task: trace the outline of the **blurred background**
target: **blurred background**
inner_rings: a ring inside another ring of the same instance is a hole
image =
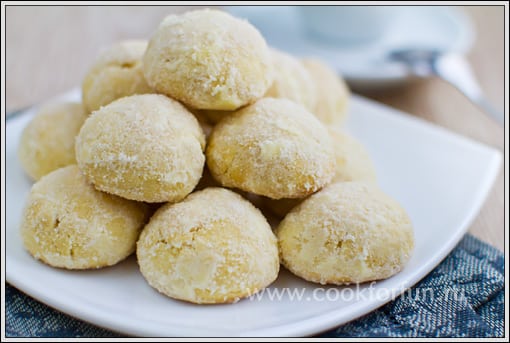
[[[134,38],[148,38],[161,20],[168,14],[186,11],[189,7],[120,7],[103,6],[99,7],[61,6],[56,7],[8,6],[6,12],[6,100],[7,112],[34,105],[81,85],[82,79],[99,51],[119,40]],[[324,14],[317,14],[319,19],[315,23],[317,46],[323,56],[329,56],[333,64],[337,62],[342,65],[337,66],[358,93],[502,150],[504,145],[504,128],[476,107],[450,85],[436,78],[402,82],[384,83],[375,87],[358,82],[367,75],[380,73],[383,67],[373,63],[373,72],[359,63],[358,70],[341,68],[348,64],[341,61],[358,61],[377,50],[377,37],[365,37],[367,41],[355,48],[352,42],[345,49],[357,52],[349,55],[341,51],[331,52],[331,40],[349,37],[327,37],[319,32],[330,28],[320,26]],[[504,6],[468,6],[453,9],[454,13],[461,12],[460,18],[444,16],[442,24],[451,26],[446,33],[441,33],[433,7],[415,7],[411,8],[413,17],[402,15],[399,20],[399,28],[394,25],[398,18],[386,16],[386,22],[382,23],[371,20],[373,31],[383,33],[381,28],[393,25],[391,33],[386,32],[386,37],[413,39],[419,36],[426,40],[424,34],[441,39],[449,32],[452,45],[464,52],[488,100],[497,108],[504,110]],[[503,250],[504,220],[504,199],[503,176],[502,170],[483,209],[469,231]],[[250,19],[257,25],[267,25],[267,21],[284,26],[260,28],[267,37],[267,30],[274,30],[267,41],[278,40],[284,45],[293,43],[293,38],[306,33],[300,31],[293,34],[292,25],[287,23],[281,8],[273,8],[275,15],[270,17],[263,13]],[[299,47],[303,50],[304,43],[279,47],[288,50]],[[403,78],[397,72],[392,77],[398,81]],[[310,12],[304,16],[311,19],[314,14]],[[234,13],[245,9],[228,9]],[[314,29],[308,27],[308,34]],[[425,26],[429,20],[431,27]]]

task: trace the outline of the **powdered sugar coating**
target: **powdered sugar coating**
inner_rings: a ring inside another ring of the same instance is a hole
[[[333,178],[332,182],[346,182],[351,181],[376,182],[376,175],[375,168],[368,153],[362,143],[357,140],[345,132],[330,126],[328,130],[333,142],[336,162],[335,176]],[[281,199],[277,200],[269,199],[265,199],[265,207],[269,208],[271,212],[282,218],[293,208],[300,203],[303,199]]]
[[[149,84],[159,92],[166,94],[192,107],[199,109],[234,110],[263,96],[274,79],[268,49],[264,39],[258,31],[247,22],[233,17],[223,11],[205,9],[187,12],[181,15],[171,15],[165,18],[151,39],[143,60],[145,76]]]
[[[179,103],[162,95],[148,94],[128,97],[117,100],[95,112],[87,119],[76,140],[76,157],[81,170],[97,189],[133,200],[153,202],[179,201],[191,192],[200,179],[205,160],[203,152],[205,141],[204,135],[195,117]]]
[[[212,174],[223,186],[238,188],[245,191],[277,199],[282,198],[299,198],[311,194],[330,182],[335,172],[335,163],[332,143],[325,127],[310,113],[301,106],[287,99],[264,98],[240,110],[224,119],[215,126],[210,136],[206,153],[208,167]]]
[[[160,292],[170,297],[196,303],[218,303],[233,302],[250,295],[267,286],[276,279],[279,269],[278,251],[274,234],[260,211],[236,193],[222,188],[207,188],[190,195],[180,203],[165,205],[157,211],[143,231],[137,244],[137,255],[141,272],[149,283]]]
[[[317,102],[317,93],[316,86],[313,79],[308,71],[298,59],[286,53],[275,49],[271,49],[271,57],[275,73],[274,81],[265,96],[268,97],[288,99],[302,105],[314,114]]]
[[[375,167],[368,152],[362,143],[344,131],[342,131],[333,127],[329,127],[328,131],[334,143],[336,163],[336,172],[332,182],[360,181],[371,182],[375,183],[377,178],[376,175]]]
[[[413,228],[410,220],[404,209],[394,200],[385,194],[374,184],[358,182],[343,182],[330,185],[307,199],[292,210],[279,225],[276,232],[278,240],[281,263],[295,274],[307,280],[323,284],[342,284],[357,283],[388,278],[401,270],[410,258],[414,245]]]
[[[323,123],[337,126],[341,126],[347,117],[350,94],[349,88],[343,79],[333,70],[327,65],[320,60],[307,58],[301,61],[309,74],[315,87],[315,92],[317,96],[317,100],[312,111]]]
[[[97,191],[83,176],[75,164],[52,172],[33,185],[22,217],[21,232],[24,245],[31,255],[49,265],[69,269],[83,269],[98,268],[112,265],[122,260],[134,252],[136,241],[149,212],[147,205]]]
[[[28,125],[24,129],[20,139],[18,151],[18,157],[22,166],[25,171],[33,180],[37,180],[52,171],[65,166],[76,163],[75,154],[75,138],[87,117],[86,113],[81,103],[57,103],[44,106],[37,115],[33,117]]]
[[[143,73],[141,61],[147,46],[147,41],[141,40],[128,40],[119,42],[109,48],[100,55],[86,75],[82,84],[82,100],[85,107],[89,113],[98,109],[102,106],[106,105],[119,98],[136,94],[154,93],[146,82]]]

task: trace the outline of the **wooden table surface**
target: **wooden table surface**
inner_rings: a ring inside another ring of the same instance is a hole
[[[83,77],[99,50],[118,40],[130,38],[147,38],[166,14],[187,9],[180,7],[20,7],[8,6],[6,10],[6,99],[7,111],[39,103],[79,85]],[[504,130],[470,103],[453,88],[439,80],[433,79],[377,94],[364,94],[378,101],[438,124],[458,133],[503,150],[504,142]],[[492,103],[502,110],[504,103],[504,6],[471,6],[464,9],[473,22],[477,33],[477,40],[468,56],[483,89]],[[502,169],[485,204],[469,230],[474,235],[502,249],[504,244],[504,179]]]

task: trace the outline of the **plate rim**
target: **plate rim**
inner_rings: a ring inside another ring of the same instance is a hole
[[[102,309],[98,310],[80,303],[80,307],[66,303],[67,295],[65,299],[52,297],[52,293],[43,291],[12,272],[13,267],[7,268],[9,259],[6,251],[6,258],[5,281],[37,300],[59,311],[97,326],[123,334],[154,337],[166,337],[170,334],[182,337],[209,336],[218,337],[225,337],[225,335],[248,336],[304,336],[316,334],[346,323],[370,312],[394,299],[377,300],[367,303],[350,312],[346,321],[345,309],[333,309],[323,313],[289,323],[267,326],[246,331],[233,330],[228,332],[207,328],[200,328],[198,335],[191,326],[182,327],[176,326],[170,327],[166,335],[162,336],[157,335],[145,326],[135,325],[138,319],[117,320],[112,311]],[[424,125],[433,130],[478,147],[486,151],[490,156],[490,160],[485,169],[485,176],[477,187],[476,198],[471,204],[469,214],[464,216],[455,233],[449,236],[449,241],[425,263],[417,267],[410,276],[393,287],[405,286],[404,290],[413,286],[434,269],[455,247],[467,231],[470,225],[478,214],[490,191],[499,171],[502,159],[501,152],[497,149],[450,131],[444,128],[385,105],[358,95],[353,95],[353,102],[358,101],[385,110],[385,115],[395,116],[414,125]],[[6,122],[6,130],[10,123],[19,120],[27,114],[34,113],[35,107],[27,110],[22,114]],[[76,96],[78,89],[74,89],[55,98],[55,100]]]

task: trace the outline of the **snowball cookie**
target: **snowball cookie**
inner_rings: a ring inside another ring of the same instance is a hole
[[[269,87],[273,79],[272,65],[270,59],[269,50],[263,37],[253,26],[222,11],[207,9],[185,12],[181,15],[171,15],[165,18],[151,39],[143,60],[145,76],[149,84],[159,92],[166,94],[196,109],[234,110],[263,96]]]
[[[388,278],[401,270],[409,259],[414,245],[413,230],[411,222],[404,209],[395,201],[386,195],[373,184],[358,182],[343,182],[333,184],[308,198],[290,212],[280,224],[276,231],[282,264],[295,274],[309,281],[325,284],[342,284],[357,283]]]
[[[76,139],[76,157],[81,170],[97,189],[129,199],[148,202],[172,202],[179,201],[192,191],[200,179],[205,160],[203,152],[205,141],[204,135],[195,117],[179,103],[162,95],[146,94],[122,98],[115,101],[95,112],[87,119]]]
[[[18,157],[24,170],[33,180],[37,180],[48,173],[61,167],[76,163],[75,156],[75,138],[79,131],[87,116],[85,111],[80,103],[62,103],[46,105],[40,111],[30,122],[23,131],[19,144],[18,153]]]
[[[69,269],[90,269],[114,265],[134,252],[137,239],[142,228],[148,217],[148,206],[95,190],[93,186],[89,184],[76,165],[71,165],[52,172],[33,185],[22,217],[21,232],[23,243],[28,252],[36,258],[49,265]]]
[[[362,143],[347,133],[329,126],[328,130],[333,141],[335,151],[336,165],[336,172],[332,182],[359,181],[376,182],[376,174],[374,165],[367,151]]]
[[[374,166],[368,153],[360,142],[348,134],[332,127],[327,127],[333,141],[336,163],[335,175],[332,182],[362,181],[367,182],[376,182],[376,174]],[[302,199],[283,199],[275,200],[265,198],[265,207],[269,208],[272,213],[280,217],[284,217],[289,211],[302,201]]]
[[[276,239],[267,221],[256,208],[238,194],[223,188],[209,188],[193,193],[180,203],[165,205],[157,211],[143,231],[137,244],[137,256],[141,272],[151,286],[170,297],[195,303],[224,303],[233,302],[257,292],[270,284],[276,279],[279,269],[279,260]]]
[[[350,92],[348,87],[344,80],[333,70],[321,61],[314,59],[303,59],[302,63],[308,71],[313,81],[316,90],[317,100],[314,108],[312,111],[323,123],[337,126],[343,124],[347,115]]]
[[[85,107],[89,113],[98,109],[102,106],[106,105],[119,98],[136,94],[153,93],[152,89],[148,85],[144,78],[141,61],[147,46],[147,42],[142,40],[130,40],[117,43],[100,55],[84,79],[82,86],[82,100]]]
[[[271,54],[275,73],[275,77],[274,81],[266,94],[266,97],[285,98],[293,101],[304,106],[313,113],[315,109],[317,101],[317,93],[315,84],[313,79],[308,71],[298,59],[286,53],[271,48]]]
[[[335,161],[332,143],[326,128],[310,113],[300,105],[286,99],[263,98],[255,103],[240,110],[226,118],[215,126],[209,138],[206,154],[208,167],[212,174],[223,186],[236,188],[259,195],[263,195],[274,199],[287,198],[301,198],[318,190],[330,182],[335,172]]]

